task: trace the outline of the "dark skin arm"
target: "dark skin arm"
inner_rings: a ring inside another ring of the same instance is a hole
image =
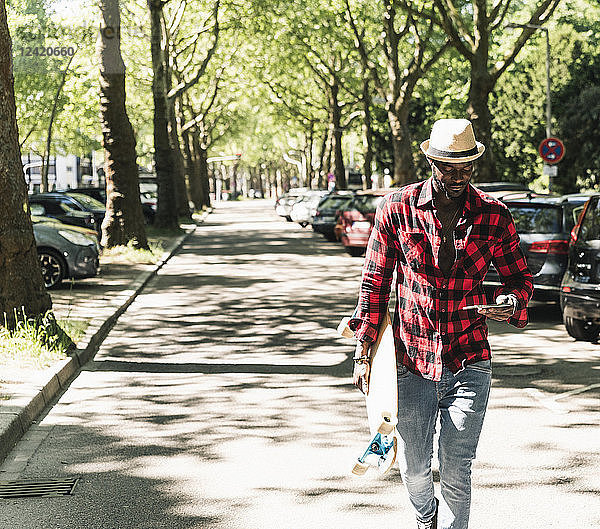
[[[368,390],[370,370],[370,365],[367,363],[354,363],[353,380],[354,385],[364,394],[368,394]],[[368,356],[371,343],[364,341],[366,342],[357,342],[355,354],[355,357],[364,357]]]

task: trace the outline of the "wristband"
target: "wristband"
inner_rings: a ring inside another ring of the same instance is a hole
[[[365,364],[369,363],[369,357],[367,356],[362,356],[360,357],[354,357],[353,359],[354,363],[359,364]]]

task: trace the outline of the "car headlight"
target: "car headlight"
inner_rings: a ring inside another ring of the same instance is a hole
[[[65,239],[73,244],[83,246],[95,245],[95,241],[89,237],[81,233],[74,231],[63,230],[59,230],[58,233]]]

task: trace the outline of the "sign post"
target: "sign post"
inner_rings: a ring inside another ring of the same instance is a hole
[[[565,148],[563,143],[560,139],[553,137],[548,137],[541,142],[538,149],[540,155],[544,162],[544,167],[543,174],[549,176],[549,190],[551,193],[553,180],[557,175],[557,167],[550,167],[559,162],[563,159],[565,152]]]

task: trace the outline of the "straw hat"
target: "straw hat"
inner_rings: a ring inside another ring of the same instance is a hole
[[[472,161],[480,157],[485,152],[485,147],[481,142],[476,142],[471,122],[466,119],[442,119],[434,122],[431,133],[430,139],[421,143],[420,147],[424,154],[430,158],[438,161],[450,163],[464,163]]]

